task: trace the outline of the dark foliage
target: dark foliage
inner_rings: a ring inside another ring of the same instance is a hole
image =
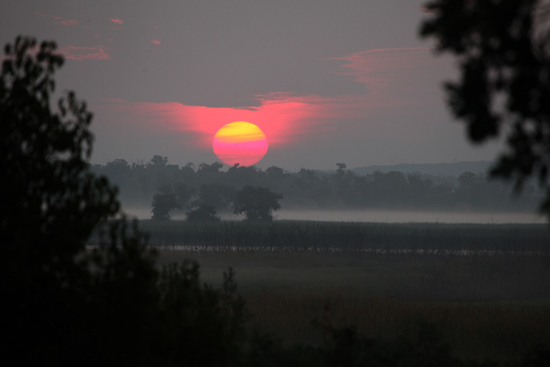
[[[159,193],[153,196],[152,207],[152,211],[153,215],[152,218],[154,220],[166,221],[170,219],[170,211],[175,209],[180,208],[177,198],[174,194],[170,193]]]
[[[158,365],[236,365],[240,363],[246,313],[242,298],[236,294],[231,272],[226,277],[222,291],[199,283],[198,265],[189,263],[169,267],[160,272],[156,269],[154,252],[148,249],[146,236],[138,231],[136,223],[131,229],[124,218],[115,219],[119,206],[115,190],[104,177],[92,175],[87,159],[91,152],[92,136],[89,130],[92,115],[71,91],[59,100],[57,113],[51,110],[50,98],[54,90],[53,74],[63,63],[62,57],[54,53],[55,43],[43,42],[36,51],[36,40],[19,36],[14,44],[6,46],[0,82],[0,169],[3,174],[0,195],[0,279],[0,291],[3,297],[0,329],[5,337],[0,347],[2,361],[11,365],[64,366],[96,366],[102,364],[143,366]],[[86,249],[93,233],[98,231],[92,249]],[[128,166],[121,161],[113,164],[124,168]]]
[[[195,201],[195,205],[208,205],[213,207],[217,210],[222,211],[229,211],[235,199],[235,195],[236,191],[233,187],[223,184],[219,183],[213,183],[211,184],[204,184],[199,187],[197,200]]]
[[[280,209],[281,207],[279,200],[283,199],[283,195],[272,192],[269,188],[255,187],[247,185],[236,193],[236,199],[234,205],[234,214],[245,214],[246,220],[250,222],[271,221],[273,220],[273,216],[272,212]]]
[[[186,213],[186,220],[190,222],[218,222],[222,219],[216,215],[217,212],[215,207],[211,205],[206,205],[204,204],[197,207]]]
[[[93,167],[95,172],[107,175],[120,187],[123,203],[131,205],[150,205],[152,197],[160,187],[163,192],[173,192],[182,210],[187,210],[202,204],[214,205],[219,212],[231,210],[235,196],[235,192],[247,185],[265,187],[282,194],[285,200],[280,202],[285,209],[300,208],[318,209],[361,208],[427,209],[444,210],[465,209],[473,210],[533,211],[542,196],[531,183],[525,184],[522,198],[514,200],[510,198],[512,191],[510,187],[499,181],[491,181],[483,175],[464,172],[476,177],[478,192],[473,190],[463,190],[463,181],[456,177],[443,177],[401,172],[376,172],[366,175],[358,175],[347,169],[341,162],[335,172],[326,172],[304,169],[296,173],[287,172],[278,167],[270,167],[264,171],[255,167],[230,167],[227,171],[223,171],[217,166],[203,165],[200,173],[194,169],[194,165],[190,163],[182,167],[168,164],[154,168],[150,165],[130,165],[114,163],[124,160],[116,160],[105,165]]]
[[[195,195],[197,191],[194,187],[189,186],[183,183],[175,183],[174,186],[174,194],[176,197],[178,205],[180,209],[186,209],[190,204],[192,199]]]
[[[514,180],[518,193],[528,178],[536,177],[540,186],[548,192],[540,207],[550,218],[550,183],[548,175],[550,164],[550,45],[550,32],[548,28],[548,5],[538,0],[504,0],[478,1],[456,0],[434,0],[425,5],[432,14],[422,25],[419,33],[424,37],[436,38],[438,52],[448,52],[456,55],[460,62],[461,72],[460,81],[446,83],[449,104],[455,116],[466,124],[469,139],[475,143],[481,143],[505,133],[508,148],[492,171],[492,175]]]

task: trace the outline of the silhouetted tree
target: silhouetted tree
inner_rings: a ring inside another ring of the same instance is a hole
[[[408,174],[407,176],[408,190],[407,188],[408,202],[416,206],[421,206],[423,203],[430,202],[430,194],[434,193],[433,187],[433,183],[431,179],[424,179],[418,174]]]
[[[38,47],[35,39],[19,36],[14,43],[6,45],[0,80],[0,170],[3,174],[0,193],[0,237],[2,241],[0,260],[1,294],[10,302],[3,302],[2,309],[7,316],[0,319],[0,330],[10,337],[0,345],[3,360],[13,360],[22,365],[55,365],[94,364],[105,360],[112,350],[110,346],[99,348],[97,341],[105,334],[99,320],[106,316],[115,321],[110,300],[132,272],[140,281],[140,286],[126,288],[127,294],[136,295],[156,281],[152,253],[148,250],[143,236],[136,229],[130,234],[125,220],[112,221],[107,229],[109,236],[99,241],[101,246],[90,253],[85,249],[93,232],[118,212],[117,190],[104,178],[93,175],[87,160],[91,154],[93,137],[89,129],[92,116],[85,103],[77,99],[74,92],[67,92],[57,102],[57,111],[52,110],[51,96],[54,90],[54,73],[63,63],[63,57],[55,53],[55,42],[43,42]],[[81,360],[82,355],[99,357],[94,359]],[[108,344],[113,341],[106,336],[102,343]],[[139,314],[144,308],[137,306],[134,313]],[[116,329],[120,324],[115,323],[110,326]],[[128,334],[136,329],[129,326]]]
[[[497,137],[505,131],[508,150],[503,154],[491,172],[492,176],[514,179],[518,193],[527,179],[532,176],[538,178],[539,185],[548,192],[540,208],[550,217],[550,183],[548,177],[550,165],[550,36],[548,25],[549,5],[537,0],[466,1],[462,0],[433,0],[425,6],[433,14],[421,25],[420,34],[424,37],[436,38],[438,52],[448,52],[457,55],[461,64],[461,76],[459,82],[447,82],[446,87],[449,104],[455,116],[466,123],[469,139],[476,144]]]
[[[395,207],[403,204],[407,192],[408,184],[404,174],[402,172],[392,171],[385,173],[376,170],[372,175],[372,180],[370,187],[373,192],[373,197],[376,205]]]
[[[170,211],[180,208],[176,196],[172,193],[161,192],[153,196],[152,207],[152,220],[166,221],[170,219]]]
[[[217,216],[217,212],[215,207],[211,205],[201,205],[184,214],[186,214],[186,220],[190,222],[218,222],[222,219]]]
[[[280,177],[284,176],[285,172],[282,168],[274,166],[270,166],[272,167],[267,168],[265,172],[271,177]]]
[[[174,192],[178,205],[182,210],[188,207],[192,199],[196,194],[197,190],[193,187],[191,187],[183,183],[176,183],[174,186]]]
[[[337,172],[337,174],[344,174],[347,169],[347,165],[344,163],[336,163],[337,167],[338,167]]]
[[[169,158],[158,155],[154,155],[151,159],[149,165],[153,167],[164,167],[166,166],[168,162],[168,159]]]
[[[235,187],[241,187],[245,185],[254,185],[259,183],[262,179],[265,174],[262,170],[254,166],[241,166],[237,163],[230,167],[224,175],[223,179],[225,184]]]
[[[198,205],[209,205],[214,207],[220,211],[228,211],[234,203],[236,190],[232,187],[223,184],[215,183],[213,184],[207,184],[199,186],[198,194],[198,198],[195,204]]]
[[[178,173],[175,175],[177,179],[184,183],[193,187],[195,186],[195,167],[193,163],[187,163],[186,165],[181,167]]]
[[[234,205],[234,214],[245,214],[246,220],[251,222],[262,221],[272,221],[273,217],[272,212],[280,209],[281,207],[279,200],[283,199],[282,195],[271,191],[270,189],[261,187],[255,187],[247,185],[236,193],[236,199]]]
[[[87,160],[91,154],[92,135],[89,129],[91,114],[73,92],[66,93],[59,101],[55,112],[50,99],[54,89],[53,73],[63,64],[63,57],[54,53],[56,43],[44,42],[36,49],[36,40],[19,36],[14,43],[6,45],[0,80],[0,171],[2,175],[0,195],[0,293],[3,297],[0,329],[7,338],[0,343],[0,353],[5,363],[27,366],[96,366],[101,364],[166,366],[171,365],[208,366],[242,365],[246,312],[243,299],[236,294],[231,272],[226,276],[223,289],[217,290],[199,281],[198,265],[190,263],[170,266],[159,272],[154,263],[154,252],[148,249],[146,237],[138,231],[136,223],[130,232],[126,219],[114,219],[119,209],[115,188],[103,177],[95,177]],[[96,245],[91,249],[85,247],[90,244]]]
[[[200,183],[205,184],[209,184],[221,181],[220,178],[222,172],[220,171],[224,166],[219,162],[215,162],[210,165],[205,163],[201,163],[196,171],[196,176]]]

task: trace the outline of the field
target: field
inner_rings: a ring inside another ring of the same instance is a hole
[[[423,321],[432,324],[456,354],[464,358],[514,360],[540,342],[550,342],[550,229],[545,225],[482,225],[427,223],[396,224],[283,221],[265,225],[248,225],[237,222],[224,222],[214,225],[194,225],[177,221],[161,224],[143,220],[139,226],[151,234],[151,244],[159,246],[161,264],[195,258],[200,263],[202,277],[207,282],[220,285],[223,273],[229,266],[235,270],[240,292],[245,296],[252,315],[251,326],[274,333],[289,343],[321,343],[324,335],[311,321],[336,325],[354,325],[361,333],[374,337],[393,338],[401,336],[413,337]]]

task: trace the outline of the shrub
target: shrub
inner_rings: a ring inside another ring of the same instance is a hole
[[[246,221],[254,222],[263,221],[273,221],[273,216],[272,212],[281,208],[279,201],[284,197],[281,194],[275,193],[268,188],[258,187],[247,185],[237,192],[234,207],[234,214],[245,214],[246,218]]]
[[[210,205],[201,205],[195,208],[188,212],[186,212],[186,220],[190,222],[218,222],[222,219],[216,215],[217,212],[214,206]]]

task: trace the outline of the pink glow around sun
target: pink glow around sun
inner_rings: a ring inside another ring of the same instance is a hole
[[[250,166],[255,164],[263,158],[268,149],[268,143],[265,135],[261,129],[255,125],[251,123],[243,121],[237,121],[224,125],[215,135],[213,141],[213,150],[217,157],[225,163],[231,166],[237,163],[242,166]]]

